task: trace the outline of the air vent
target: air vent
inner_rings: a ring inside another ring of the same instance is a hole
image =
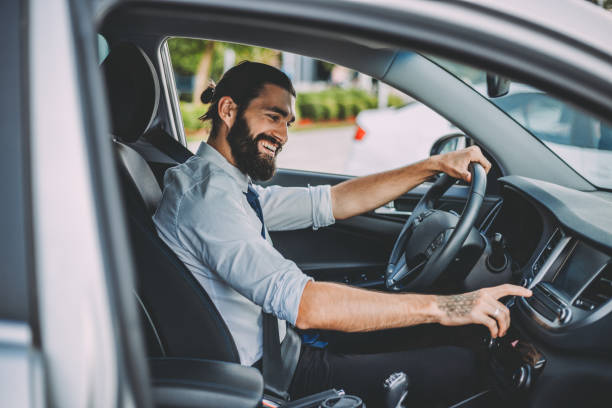
[[[574,305],[585,310],[593,310],[606,302],[612,298],[612,263],[608,263],[593,281],[588,286],[574,303]]]
[[[543,250],[532,266],[532,272],[536,275],[549,258],[554,249],[558,246],[561,241],[563,237],[563,233],[560,229],[556,229]]]

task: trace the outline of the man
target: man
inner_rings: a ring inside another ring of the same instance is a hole
[[[509,310],[496,299],[509,295],[530,296],[529,289],[507,285],[454,296],[440,296],[417,294],[393,294],[363,290],[340,284],[314,281],[274,249],[267,231],[312,227],[316,229],[374,209],[392,200],[441,171],[469,181],[468,164],[473,161],[482,164],[488,172],[490,164],[476,147],[429,158],[416,164],[374,175],[352,179],[336,185],[301,188],[261,187],[250,184],[252,180],[267,180],[274,174],[276,157],[288,139],[287,129],[294,121],[295,92],[289,79],[279,70],[263,64],[244,62],[227,71],[217,86],[211,86],[202,94],[202,100],[212,105],[201,119],[213,121],[209,141],[201,145],[196,156],[166,172],[163,197],[154,219],[159,234],[191,271],[216,304],[235,340],[242,365],[254,365],[262,358],[262,309],[279,317],[279,334],[282,342],[286,334],[285,320],[300,329],[322,329],[346,332],[363,332],[404,327],[433,322],[448,326],[479,324],[487,326],[492,337],[504,336],[510,324]],[[304,346],[289,391],[293,398],[333,387],[362,396],[370,406],[380,405],[383,378],[395,371],[405,371],[412,380],[411,394],[418,399],[433,394],[445,401],[456,400],[470,383],[474,369],[473,356],[464,349],[449,347],[392,353],[340,355],[329,350]]]

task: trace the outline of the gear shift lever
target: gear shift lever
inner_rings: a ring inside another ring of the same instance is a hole
[[[505,245],[504,238],[501,233],[495,233],[491,241],[491,246],[492,250],[491,254],[487,257],[486,263],[487,267],[493,272],[501,272],[505,270],[508,264],[508,259],[505,253]]]
[[[397,372],[390,375],[384,382],[383,387],[385,391],[385,408],[399,408],[403,407],[403,403],[408,393],[409,380],[404,372]]]

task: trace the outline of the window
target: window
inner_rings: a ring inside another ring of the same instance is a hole
[[[351,175],[362,175],[397,167],[426,158],[434,142],[440,137],[457,130],[446,120],[425,106],[402,93],[367,76],[344,67],[302,56],[270,49],[229,43],[182,38],[170,38],[168,44],[185,132],[189,149],[195,152],[200,142],[208,138],[209,126],[198,119],[208,108],[200,102],[199,96],[210,80],[218,81],[225,71],[242,60],[262,62],[278,67],[290,77],[298,94],[296,102],[297,121],[290,129],[289,140],[278,157],[277,166],[282,168]]]
[[[550,149],[590,182],[600,187],[612,188],[612,125],[583,112],[571,105],[533,87],[512,81],[508,95],[489,99],[493,103],[546,145]],[[428,57],[482,94],[486,96],[486,74],[482,71],[451,61],[430,56]]]

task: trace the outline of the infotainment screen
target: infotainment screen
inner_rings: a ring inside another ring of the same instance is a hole
[[[594,274],[610,260],[609,256],[595,249],[580,241],[575,244],[575,248],[567,261],[559,270],[552,279],[551,284],[557,289],[565,293],[572,299]]]

